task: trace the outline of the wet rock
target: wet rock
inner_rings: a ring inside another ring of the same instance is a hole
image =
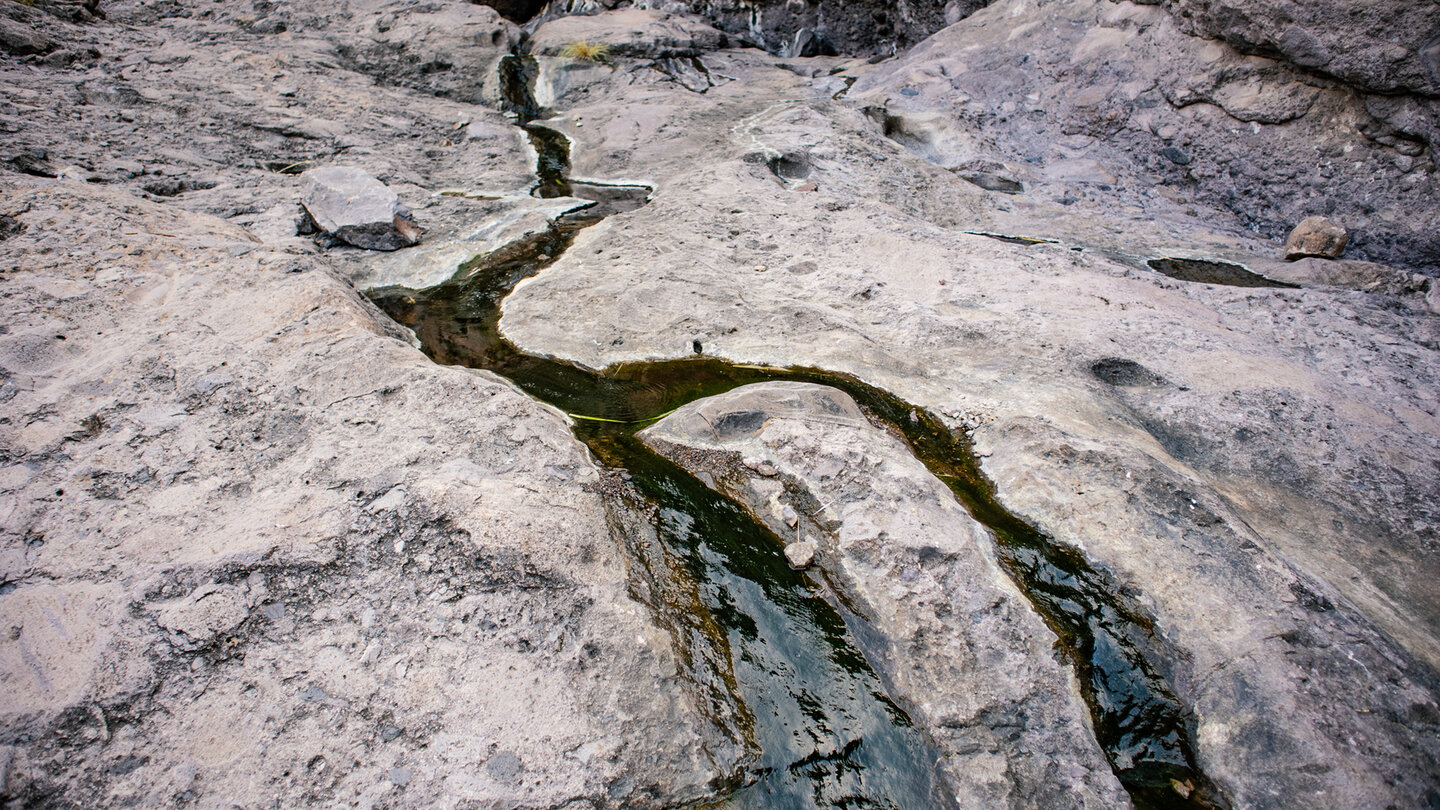
[[[440,284],[453,278],[463,279],[491,268],[531,261],[560,250],[563,242],[559,225],[566,217],[590,208],[594,202],[571,197],[537,198],[527,194],[475,194],[466,198],[467,191],[455,190],[456,200],[466,200],[449,224],[432,229],[425,243],[408,250],[394,252],[357,265],[349,275],[352,282],[362,290],[393,286],[422,289]]]
[[[1202,756],[1237,808],[1298,801],[1349,806],[1424,806],[1435,790],[1436,665],[1435,328],[1440,289],[1414,274],[1436,264],[1435,100],[1403,88],[1432,58],[1422,4],[1374,3],[1413,35],[1312,27],[1341,6],[1265,16],[1180,15],[1201,5],[1001,0],[906,54],[873,64],[810,56],[796,69],[698,30],[663,42],[703,52],[677,63],[607,65],[545,55],[557,127],[573,137],[575,173],[656,185],[655,202],[583,232],[560,260],[506,301],[504,331],[528,347],[594,367],[686,354],[835,369],[880,384],[972,431],[1001,501],[1109,570],[1144,602],[1176,649],[1175,680],[1195,715]],[[289,228],[302,170],[342,156],[406,197],[434,239],[460,243],[492,221],[485,201],[436,194],[453,187],[523,195],[535,181],[523,137],[499,113],[469,103],[518,30],[477,5],[248,4],[116,3],[116,25],[0,2],[0,12],[48,38],[56,59],[12,58],[0,91],[7,156],[47,149],[49,171],[141,188],[148,180],[218,175],[224,182],[153,203],[107,188],[0,175],[8,233],[0,348],[0,553],[3,677],[5,792],[81,807],[176,801],[305,804],[339,796],[384,803],[391,767],[413,771],[403,802],[498,804],[704,804],[737,773],[737,743],[706,720],[736,706],[723,685],[701,699],[687,691],[674,637],[638,601],[585,457],[560,418],[491,376],[435,366],[341,282],[396,254],[317,250]],[[801,28],[887,55],[915,17],[939,19],[940,5],[710,3],[729,36],[783,49]],[[1304,259],[1275,271],[1282,237],[1321,200],[1353,230],[1350,253],[1388,265]],[[1149,256],[1205,257],[1310,288],[1298,291],[1184,282],[1143,268]],[[945,715],[976,773],[1007,774],[1007,725],[961,709]],[[988,194],[949,170],[979,158],[1013,166],[1027,196]],[[823,547],[835,507],[790,523],[767,500],[754,507]],[[885,593],[865,597],[928,624],[901,639],[965,631]],[[886,539],[895,556],[928,589],[929,552]],[[913,684],[971,664],[961,652],[918,665]],[[807,179],[778,181],[769,157],[803,154]],[[643,29],[619,27],[601,38],[652,54]],[[419,280],[455,270],[440,253],[402,271]],[[485,767],[503,750],[524,766],[503,785]],[[804,469],[774,465],[768,487],[797,486]],[[1054,658],[1044,644],[1015,664],[1028,674]],[[1341,87],[1314,73],[1346,76],[1344,62],[1372,76]],[[858,461],[834,457],[813,470],[824,480]],[[955,607],[965,588],[938,587],[936,603]],[[1046,238],[1005,244],[967,231]]]
[[[328,167],[308,171],[302,176],[307,184],[300,201],[314,225],[319,231],[340,241],[358,247],[373,250],[393,251],[419,243],[421,233],[410,212],[395,193],[363,170],[351,167]]]
[[[1312,216],[1304,219],[1291,231],[1286,241],[1284,253],[1287,260],[1292,260],[1310,257],[1337,259],[1342,255],[1348,241],[1348,233],[1344,227],[1324,217]]]
[[[506,299],[501,329],[524,349],[598,368],[690,353],[690,335],[704,335],[705,354],[741,363],[831,369],[882,386],[973,432],[1001,502],[1127,583],[1175,646],[1177,697],[1196,713],[1198,757],[1234,806],[1322,790],[1349,803],[1414,804],[1440,785],[1428,774],[1429,739],[1376,713],[1335,713],[1334,706],[1380,698],[1402,715],[1405,701],[1434,702],[1424,669],[1439,665],[1440,602],[1428,584],[1440,575],[1427,548],[1436,514],[1433,396],[1437,323],[1415,293],[1396,298],[1341,289],[1286,290],[1272,271],[1285,230],[1251,234],[1233,226],[1236,207],[1288,229],[1322,189],[1348,222],[1367,192],[1386,197],[1403,217],[1359,215],[1382,232],[1424,240],[1436,213],[1414,202],[1391,155],[1316,115],[1321,108],[1357,110],[1353,98],[1320,94],[1308,114],[1284,124],[1243,125],[1211,102],[1216,87],[1249,81],[1281,87],[1286,67],[1181,34],[1162,7],[1056,1],[1039,7],[1002,1],[894,60],[866,67],[840,104],[811,80],[773,70],[752,53],[714,53],[711,70],[744,77],[747,117],[739,120],[720,94],[689,95],[668,110],[639,100],[668,97],[641,79],[557,112],[584,116],[586,138],[572,158],[586,173],[644,173],[659,189],[651,205],[586,231],[573,249]],[[1349,152],[1378,173],[1359,175],[1346,201],[1293,155],[1294,136]],[[949,170],[977,158],[1026,168],[1024,199],[983,192]],[[1089,106],[1071,106],[1076,87],[1042,81],[1033,61],[1109,77]],[[804,154],[822,194],[792,194],[766,165],[772,155]],[[1303,578],[1328,598],[1337,609],[1317,614],[1298,605],[1288,583]],[[733,413],[724,435],[763,430],[764,416]],[[1138,256],[1182,257],[1168,268],[1197,282],[1152,272]],[[1101,358],[1128,359],[1169,384],[1118,368],[1089,367]],[[1166,143],[1183,144],[1192,162],[1184,168],[1155,153]],[[1427,261],[1419,250],[1392,265],[1408,274]],[[1280,747],[1295,765],[1280,774],[1266,766]],[[715,142],[731,144],[730,160],[711,162]],[[1050,239],[1001,241],[966,231]],[[1358,754],[1348,740],[1364,738],[1377,754]],[[1236,87],[1217,98],[1249,104]]]
[[[959,803],[968,806],[1125,807],[1129,803],[1089,731],[1087,714],[1065,665],[1054,651],[1055,638],[994,562],[993,536],[970,516],[899,439],[872,425],[850,397],[832,388],[802,383],[775,382],[750,385],[684,406],[640,434],[644,442],[683,465],[702,455],[686,451],[703,450],[742,454],[742,470],[773,465],[825,510],[801,523],[808,540],[787,545],[784,555],[794,568],[814,563],[816,549],[823,546],[827,577],[841,588],[841,602],[855,605],[870,625],[863,635],[881,646],[869,657],[892,685],[892,695],[925,727],[941,750],[941,771]],[[741,478],[725,476],[718,487],[781,535],[791,532],[768,505],[768,479],[758,473]]]

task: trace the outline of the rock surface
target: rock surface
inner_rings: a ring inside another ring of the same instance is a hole
[[[376,254],[339,246],[323,254],[294,232],[302,169],[322,162],[358,166],[401,193],[435,236],[472,233],[491,222],[490,202],[438,191],[487,187],[523,195],[534,182],[522,137],[496,112],[390,86],[336,66],[344,9],[295,2],[283,37],[201,6],[114,4],[107,24],[36,17],[40,31],[72,52],[105,52],[92,64],[0,62],[0,118],[15,154],[39,153],[70,181],[0,174],[6,313],[0,328],[0,658],[3,798],[37,806],[203,803],[429,806],[448,801],[559,807],[575,801],[669,807],[713,794],[745,755],[737,732],[711,721],[681,677],[670,632],[630,595],[631,563],[610,531],[595,469],[561,417],[491,375],[435,367],[340,276]],[[147,183],[205,177],[171,196],[153,197]],[[194,136],[183,145],[160,135],[183,122]]]
[[[364,249],[391,251],[416,244],[422,235],[409,209],[400,202],[398,195],[360,168],[337,166],[309,170],[302,178],[306,185],[300,201],[312,225],[322,233],[339,241]]]
[[[1365,0],[1334,0],[1320,4],[1292,0],[1163,0],[1164,5],[1177,16],[1186,30],[1208,37],[1222,39],[1245,53],[1265,55],[1278,54],[1294,64],[1335,77],[1366,90],[1384,92],[1407,91],[1440,98],[1440,21],[1425,3],[1376,3]]]
[[[845,54],[890,55],[986,5],[987,0],[812,0],[802,3],[771,0],[552,0],[543,16],[589,14],[628,7],[667,10],[683,9],[709,20],[723,30],[771,52],[786,57]]]
[[[608,533],[593,467],[558,415],[489,375],[434,367],[322,262],[263,245],[237,226],[81,184],[7,179],[0,204],[32,226],[5,244],[18,269],[6,273],[7,319],[0,352],[4,372],[3,571],[0,713],[10,766],[5,795],[31,803],[115,806],[187,796],[199,801],[429,805],[444,799],[554,807],[578,796],[620,796],[637,806],[669,806],[706,793],[734,745],[702,718],[676,680],[670,638],[627,593],[628,564]],[[384,776],[398,767],[410,773],[403,783]]]
[[[1089,731],[1089,718],[1066,665],[1055,653],[1056,639],[995,562],[992,534],[976,522],[900,440],[869,423],[853,399],[834,389],[799,382],[751,385],[686,405],[641,434],[649,445],[679,461],[696,459],[695,449],[723,456],[692,472],[711,472],[721,490],[746,506],[780,537],[797,545],[820,545],[822,565],[841,596],[871,626],[866,636],[883,639],[883,649],[867,651],[892,685],[892,693],[930,733],[942,753],[942,770],[960,807],[1124,807],[1129,803]],[[803,515],[794,529],[786,524],[782,512],[787,505]],[[774,469],[768,476],[734,460],[739,456]]]
[[[1000,501],[1102,569],[1141,603],[1176,656],[1167,678],[1196,718],[1200,763],[1234,807],[1426,806],[1437,802],[1440,494],[1440,308],[1433,33],[1424,4],[1062,0],[1003,0],[979,11],[939,4],[760,4],[694,3],[708,21],[656,7],[565,22],[599,3],[551,3],[535,73],[543,125],[570,140],[572,176],[653,186],[652,202],[581,232],[562,257],[506,300],[501,329],[526,349],[594,368],[698,353],[753,364],[816,366],[861,377],[970,432]],[[183,0],[82,3],[0,3],[0,236],[7,255],[0,281],[0,627],[0,793],[23,804],[103,806],[182,803],[658,807],[713,801],[744,770],[749,748],[733,693],[696,686],[686,619],[643,595],[656,567],[600,493],[603,479],[562,418],[492,375],[433,365],[352,289],[443,281],[470,260],[556,238],[576,200],[536,200],[533,146],[500,110],[499,61],[522,46],[522,31],[482,4],[401,0],[233,4]],[[360,168],[394,191],[427,230],[422,244],[384,255],[295,236],[302,171],[344,165]],[[920,552],[826,535],[800,503],[777,513],[754,507],[783,538],[801,531],[903,639],[927,624],[926,606],[884,592],[859,562]],[[1043,629],[1015,633],[1003,682],[1055,713],[1073,708]],[[886,511],[852,492],[869,525],[942,518],[968,588],[998,589],[971,523],[933,498],[919,514]],[[746,451],[726,490],[743,499],[772,485],[837,486],[780,441]],[[1034,737],[1082,769],[1055,778],[1121,804],[1079,717]],[[1317,213],[1351,227],[1350,260],[1278,260],[1289,225]],[[1175,280],[1146,264],[1156,258],[1228,262],[1297,289]],[[955,770],[956,785],[986,797],[1046,790],[1033,750],[1013,770]],[[884,449],[909,497],[931,491],[890,438],[852,421],[853,448]],[[1007,749],[1002,725],[939,729],[960,759]],[[912,695],[966,655],[884,660]],[[897,58],[771,56],[820,35],[839,52],[881,53],[955,21]],[[612,44],[611,65],[558,56],[572,34]],[[921,571],[936,600],[970,598]]]
[[[1123,127],[1070,136],[1063,129],[1100,121],[1064,101],[1071,69],[1094,75],[1163,76],[1188,52],[1239,67],[1263,66],[1213,43],[1188,40],[1163,10],[1127,4],[991,5],[896,61],[830,76],[824,59],[811,71],[781,71],[746,51],[701,56],[709,71],[746,79],[677,98],[660,72],[637,69],[626,86],[600,86],[546,122],[573,137],[577,172],[648,177],[657,187],[652,204],[585,230],[564,257],[507,299],[500,329],[524,348],[597,368],[703,352],[742,363],[820,367],[849,373],[969,428],[1003,502],[1140,593],[1166,640],[1182,653],[1171,680],[1198,717],[1201,764],[1237,807],[1289,806],[1304,800],[1414,804],[1439,790],[1419,749],[1433,746],[1440,602],[1433,598],[1437,421],[1432,395],[1440,343],[1425,280],[1394,296],[1323,287],[1288,290],[1176,281],[1149,269],[1144,260],[1162,255],[1262,263],[1279,254],[1279,243],[1233,228],[1231,205],[1267,210],[1265,197],[1208,208],[1205,183],[1161,184],[1115,146],[1131,136],[1164,140]],[[1357,132],[1321,134],[1326,117],[1256,125],[1265,137],[1246,141],[1195,102],[1174,107],[1116,104],[1117,115],[1159,110],[1184,137],[1241,139],[1256,167],[1288,165],[1268,144],[1305,132],[1381,161],[1392,158]],[[978,157],[1024,168],[1024,195],[987,193],[949,171]],[[1038,136],[1020,109],[999,110],[1027,88],[1041,90],[1059,131]],[[1405,231],[1432,215],[1392,174]],[[1140,371],[1108,382],[1094,367],[1107,359],[1133,363]],[[1153,166],[1198,172],[1205,155],[1196,148],[1188,165],[1160,155]],[[1024,50],[1057,70],[1017,68]]]

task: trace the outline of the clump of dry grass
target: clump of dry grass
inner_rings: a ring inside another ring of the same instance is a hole
[[[565,45],[559,53],[562,57],[608,64],[610,60],[610,49],[607,44],[592,42],[585,40],[579,40]]]

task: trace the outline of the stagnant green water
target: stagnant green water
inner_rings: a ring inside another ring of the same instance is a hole
[[[787,567],[779,540],[745,512],[639,442],[634,432],[683,404],[747,384],[779,379],[836,386],[906,436],[916,454],[998,538],[997,556],[1058,637],[1078,676],[1102,748],[1138,808],[1223,808],[1223,799],[1194,764],[1192,719],[1165,682],[1168,655],[1150,620],[1121,596],[1119,587],[1071,551],[1001,508],[963,440],[931,414],[848,376],[812,369],[778,369],[735,364],[702,356],[670,361],[627,364],[598,372],[520,351],[499,334],[500,303],[519,281],[551,264],[568,246],[573,230],[635,205],[632,194],[619,206],[604,200],[519,256],[463,268],[451,282],[423,291],[387,287],[370,295],[392,318],[413,329],[435,362],[486,369],[504,376],[531,395],[575,416],[575,432],[606,466],[623,471],[632,490],[655,507],[654,528],[670,556],[681,562],[733,670],[733,686],[744,705],[745,725],[761,752],[727,805],[750,808],[953,807],[935,770],[937,751],[888,695],[847,630],[846,622],[818,585]],[[530,125],[542,177],[535,194],[575,193],[588,184],[568,178],[568,141],[551,129]],[[516,83],[526,80],[526,64],[516,59],[505,67]],[[528,125],[533,105],[524,95],[514,111]]]

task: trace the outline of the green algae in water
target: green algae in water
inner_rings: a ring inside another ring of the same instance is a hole
[[[625,470],[635,491],[660,507],[656,528],[667,548],[688,567],[706,609],[725,634],[739,695],[749,710],[760,755],[750,769],[746,785],[726,800],[734,808],[922,808],[952,806],[934,770],[939,754],[896,704],[850,639],[843,619],[800,573],[791,570],[783,557],[783,543],[736,505],[644,446],[633,434],[644,422],[695,399],[768,378],[769,372],[706,359],[628,365],[600,375],[566,363],[521,353],[498,334],[499,302],[519,280],[537,268],[516,265],[492,268],[461,282],[422,292],[390,288],[371,295],[396,321],[414,328],[428,354],[438,362],[489,369],[510,379],[533,396],[572,413],[610,421],[577,420],[574,431],[606,466]]]

